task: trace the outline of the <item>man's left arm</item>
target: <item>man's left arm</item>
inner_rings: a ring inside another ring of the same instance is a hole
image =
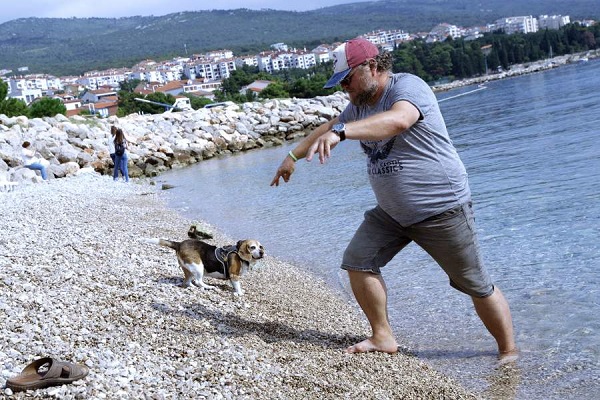
[[[403,100],[397,102],[388,110],[363,119],[351,122],[345,124],[345,138],[355,140],[369,140],[376,141],[390,138],[405,131],[418,122],[421,117],[420,111],[410,102]],[[326,159],[330,157],[331,149],[335,147],[340,141],[340,137],[335,133],[330,130],[323,134],[312,144],[307,153],[306,158],[310,162],[314,154],[318,153],[320,162],[324,163]]]
[[[397,102],[388,110],[374,115],[367,118],[346,124],[346,138],[356,140],[369,140],[376,141],[390,138],[408,129],[418,122],[421,117],[420,111],[410,102],[403,100]]]

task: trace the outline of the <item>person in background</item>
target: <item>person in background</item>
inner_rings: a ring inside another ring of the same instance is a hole
[[[24,141],[22,144],[22,157],[25,167],[32,170],[36,170],[40,171],[43,180],[47,182],[48,178],[47,169],[48,161],[41,157],[37,157],[35,150],[31,149],[31,143],[28,141]]]
[[[114,141],[117,129],[117,127],[113,125],[111,126],[110,135],[107,145],[109,154],[111,159],[114,165],[115,159],[115,146]]]
[[[115,145],[114,141],[116,133],[118,128],[112,124],[111,128],[111,132],[110,130],[111,135],[108,140],[108,144],[107,145],[110,157],[113,163],[113,168],[117,168],[117,166],[115,162],[116,160],[115,149]],[[121,174],[124,175],[124,173],[122,169],[120,169]]]
[[[125,182],[129,182],[128,167],[128,154],[127,150],[129,142],[125,136],[123,130],[120,128],[116,128],[115,135],[113,141],[115,149],[115,157],[114,164],[113,177],[114,181],[118,181],[119,170]]]
[[[427,252],[447,274],[452,287],[470,296],[477,314],[496,341],[501,362],[513,361],[518,357],[509,305],[499,288],[494,285],[483,263],[475,229],[470,190],[466,170],[450,138],[434,93],[422,79],[407,73],[391,74],[392,60],[390,52],[379,53],[378,48],[367,40],[357,37],[334,49],[334,73],[324,88],[330,88],[339,84],[347,92],[350,102],[340,115],[321,125],[289,152],[277,170],[270,186],[278,186],[280,178],[287,183],[295,168],[295,162],[301,158],[311,161],[316,154],[322,164],[331,156],[331,151],[343,140],[358,140],[366,156],[366,164],[370,182],[378,204],[364,214],[364,219],[344,252],[341,267],[347,271],[354,296],[368,319],[372,330],[370,337],[347,348],[347,353],[376,352],[397,353],[398,345],[389,322],[387,308],[387,289],[380,270],[397,254],[413,241]]]

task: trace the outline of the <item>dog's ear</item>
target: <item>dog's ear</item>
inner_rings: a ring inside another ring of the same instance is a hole
[[[236,249],[239,251],[246,240],[239,240],[236,244]]]

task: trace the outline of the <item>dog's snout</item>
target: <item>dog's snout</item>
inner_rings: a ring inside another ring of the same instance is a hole
[[[257,247],[259,246],[253,246],[252,251],[252,252],[256,258],[263,258],[264,254],[264,250],[263,246]]]

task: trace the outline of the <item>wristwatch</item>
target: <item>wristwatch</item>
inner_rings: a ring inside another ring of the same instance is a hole
[[[345,130],[345,124],[343,123],[338,123],[334,125],[333,126],[331,129],[332,132],[339,136],[340,140],[340,141],[344,141],[346,139]]]

